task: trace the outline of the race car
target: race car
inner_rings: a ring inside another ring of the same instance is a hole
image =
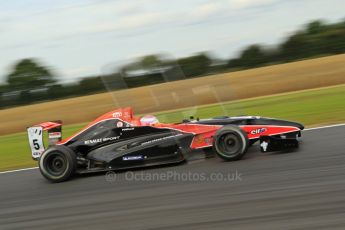
[[[73,175],[94,172],[135,168],[169,164],[183,162],[189,159],[188,156],[195,154],[212,154],[216,155],[225,161],[233,161],[241,159],[246,153],[248,148],[258,141],[262,152],[278,151],[297,148],[299,144],[298,140],[304,127],[301,123],[256,116],[239,116],[235,117],[221,116],[208,119],[190,118],[178,123],[170,124],[160,123],[154,115],[148,115],[140,117],[134,117],[132,108],[128,107],[111,111],[99,117],[74,135],[62,140],[62,121],[45,122],[28,128],[27,132],[33,160],[37,160],[41,174],[47,179],[53,182],[61,182],[70,179]],[[43,136],[44,131],[48,132],[49,147],[45,150]],[[206,151],[194,151],[202,148]]]

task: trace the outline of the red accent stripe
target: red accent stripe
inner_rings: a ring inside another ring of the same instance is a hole
[[[35,126],[37,127],[38,126],[43,128],[43,130],[49,130],[53,128],[58,127],[62,125],[61,123],[51,122],[45,122],[38,124],[33,126],[35,127]]]

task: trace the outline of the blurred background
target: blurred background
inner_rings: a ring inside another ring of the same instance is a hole
[[[153,113],[158,115],[163,122],[176,122],[190,115],[205,117],[217,115],[238,115],[243,114],[269,116],[300,121],[308,126],[344,122],[345,112],[344,100],[345,66],[345,18],[342,0],[293,0],[289,1],[273,0],[222,0],[162,1],[152,0],[130,1],[93,0],[53,1],[34,0],[20,1],[0,2],[0,28],[1,34],[0,51],[0,135],[20,133],[13,139],[3,138],[7,151],[11,151],[9,139],[14,144],[24,140],[25,127],[47,120],[64,120],[65,135],[73,132],[102,113],[118,107],[132,106],[137,113]]]
[[[209,75],[283,63],[324,56],[345,53],[345,18],[341,9],[342,1],[285,1],[263,0],[196,1],[170,3],[148,0],[136,2],[120,1],[75,1],[20,1],[2,2],[0,17],[1,44],[0,75],[1,109],[34,103],[102,92],[106,90],[101,78],[114,78],[110,81],[120,81],[117,86],[113,85],[114,89],[120,89],[137,87],[181,79],[181,76],[165,78],[164,74],[173,70],[174,65],[181,69],[178,74],[189,79]],[[113,69],[103,69],[110,64],[115,65]],[[169,58],[165,58],[162,54],[168,53]]]

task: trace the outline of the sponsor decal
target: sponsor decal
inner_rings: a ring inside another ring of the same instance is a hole
[[[262,147],[262,148],[265,153],[267,151],[268,143],[264,141],[259,145]]]
[[[53,139],[56,138],[60,138],[61,136],[61,132],[53,132],[49,133],[49,138]]]
[[[250,134],[254,135],[263,133],[267,131],[267,129],[265,128],[257,128],[259,129],[254,129],[250,131]]]
[[[111,115],[115,118],[123,117],[122,116],[122,112],[115,112]]]
[[[132,128],[123,128],[122,131],[129,131],[134,130],[134,127],[130,127]]]
[[[143,155],[138,155],[136,156],[126,156],[122,157],[122,160],[126,161],[135,160],[143,160],[144,159]]]
[[[113,136],[115,137],[109,137],[94,139],[84,141],[84,144],[89,145],[87,144],[92,144],[105,142],[110,141],[117,140],[121,137],[117,136]]]
[[[176,134],[178,135],[169,136],[155,139],[151,140],[141,143],[141,145],[151,144],[152,143],[168,139],[177,137],[178,136],[183,135],[181,134]]]
[[[120,122],[117,122],[116,126],[119,128],[123,127],[124,123],[123,125],[123,122],[119,121]]]
[[[39,152],[32,152],[32,156],[35,158],[36,158],[40,157],[41,153]]]

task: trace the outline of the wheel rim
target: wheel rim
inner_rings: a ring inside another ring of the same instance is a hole
[[[226,133],[228,134],[221,135],[219,139],[218,140],[217,146],[220,152],[225,155],[227,156],[231,156],[236,155],[239,153],[240,153],[242,147],[240,137],[237,136],[237,135],[230,133]]]
[[[44,166],[47,172],[52,175],[57,176],[61,175],[66,171],[67,167],[67,161],[64,155],[60,152],[56,151],[57,152],[52,152],[45,158],[44,162]]]

